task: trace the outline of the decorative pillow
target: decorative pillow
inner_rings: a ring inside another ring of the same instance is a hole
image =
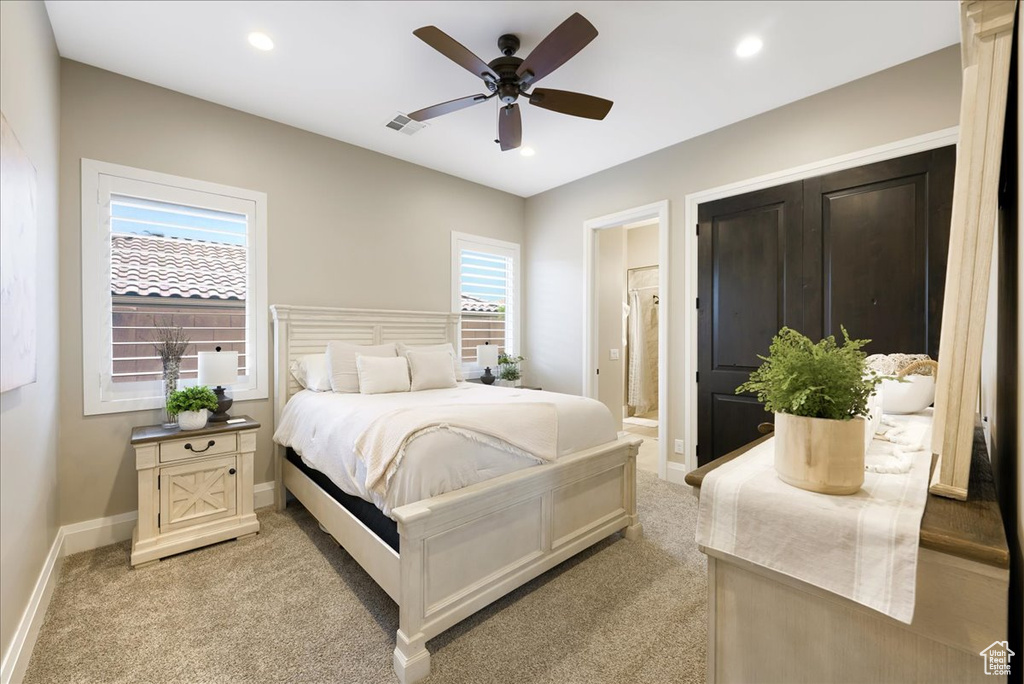
[[[461,383],[464,379],[461,364],[451,343],[445,343],[429,345],[410,345],[400,342],[396,344],[399,356],[407,356],[409,351],[426,352],[446,351],[451,355],[456,381]]]
[[[379,357],[356,354],[356,363],[360,394],[373,394],[399,392],[408,392],[410,388],[410,382],[408,362],[406,358],[401,356],[391,357]]]
[[[395,343],[380,345],[360,345],[339,341],[329,341],[327,351],[327,361],[331,387],[334,392],[351,393],[359,393],[359,382],[356,363],[356,355],[382,357],[395,357],[397,353]]]
[[[411,376],[411,387],[413,391],[456,387],[456,381],[451,353],[446,351],[409,351],[407,355]]]
[[[328,371],[327,353],[303,355],[292,361],[289,368],[291,373],[303,388],[318,392],[331,390],[330,375]]]

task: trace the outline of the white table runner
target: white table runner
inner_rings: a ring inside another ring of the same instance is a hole
[[[913,461],[908,473],[866,473],[863,488],[852,496],[833,496],[806,491],[781,482],[774,469],[774,438],[706,474],[701,487],[696,540],[699,545],[744,559],[827,590],[909,624],[913,619],[920,524],[926,502],[930,463],[930,434],[931,412],[907,416],[885,416],[904,427],[898,454]],[[869,465],[893,459],[893,444],[876,438],[869,448],[866,460]],[[914,452],[907,443],[922,445]]]

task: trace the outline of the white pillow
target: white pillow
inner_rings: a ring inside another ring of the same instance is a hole
[[[291,362],[289,370],[303,388],[318,392],[331,390],[330,375],[328,371],[326,352],[319,354],[309,354],[301,356]]]
[[[428,351],[447,351],[451,356],[453,364],[456,381],[461,383],[464,379],[461,364],[451,343],[445,343],[429,345],[419,345],[413,346],[400,342],[396,344],[399,356],[407,356],[409,351],[415,351],[419,352]]]
[[[380,345],[360,345],[339,341],[329,341],[327,351],[327,357],[331,388],[335,392],[359,393],[359,383],[356,362],[356,355],[383,357],[393,357],[397,355],[395,344],[391,343]]]
[[[451,354],[447,351],[408,351],[407,356],[411,374],[411,387],[413,391],[448,388],[457,386]]]
[[[379,357],[356,354],[356,363],[360,394],[373,394],[399,392],[408,392],[410,388],[410,382],[408,362],[406,358],[401,356],[393,357]]]

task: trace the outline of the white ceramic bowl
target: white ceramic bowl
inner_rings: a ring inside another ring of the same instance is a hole
[[[905,382],[900,382],[893,380],[886,380],[881,383],[882,406],[885,414],[907,414],[916,413],[928,407],[934,402],[935,394],[935,376],[909,375],[904,378]]]

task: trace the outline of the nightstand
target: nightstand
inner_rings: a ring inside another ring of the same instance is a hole
[[[240,423],[209,423],[205,429],[188,431],[158,426],[139,427],[132,430],[131,443],[135,451],[138,480],[138,523],[133,533],[131,563],[135,566],[210,544],[259,532],[259,523],[254,512],[253,483],[253,462],[259,423],[245,415]]]

